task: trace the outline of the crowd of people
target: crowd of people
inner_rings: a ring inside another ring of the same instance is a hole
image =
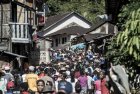
[[[85,50],[72,51],[70,50],[54,50],[52,51],[51,52],[51,62],[47,63],[43,62],[40,65],[36,66],[31,65],[27,68],[23,70],[20,73],[16,71],[11,71],[9,66],[5,66],[4,68],[0,70],[0,94],[110,94],[109,90],[108,89],[106,73],[109,69],[105,66],[107,65],[104,58],[101,54],[97,53],[93,53],[91,49],[85,52]]]

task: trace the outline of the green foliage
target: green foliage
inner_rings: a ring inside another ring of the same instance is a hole
[[[139,62],[140,58],[140,8],[137,6],[140,5],[140,3],[136,2],[138,3],[135,2],[134,4],[134,1],[131,5],[133,6],[125,7],[122,12],[122,14],[121,12],[119,16],[123,18],[124,17],[125,19],[126,17],[125,22],[122,26],[122,28],[123,32],[120,33],[117,38],[117,42],[118,46],[120,44],[123,44],[120,47],[120,51],[127,52],[127,53],[135,58],[135,60],[138,60]]]
[[[126,52],[120,51],[120,48],[121,44],[117,45],[117,36],[114,36],[108,44],[107,49],[107,51],[105,55],[107,60],[109,60],[107,61],[113,63],[113,65],[122,64],[120,65],[131,64],[131,62],[132,62],[136,61],[132,58],[134,57],[128,56],[130,55]]]
[[[119,13],[118,25],[120,29],[120,33],[111,40],[113,41],[110,41],[107,47],[106,57],[109,62],[113,63],[113,65],[115,65],[120,64],[125,65],[127,72],[129,76],[130,84],[131,88],[135,89],[135,92],[132,93],[135,94],[136,94],[136,92],[140,90],[140,88],[136,85],[132,85],[131,83],[135,82],[134,79],[135,78],[140,67],[140,33],[140,6],[139,8],[140,2],[137,1],[139,0],[130,0],[130,3],[126,5],[122,8],[120,15]]]
[[[86,18],[90,21],[93,22],[95,19],[97,15],[101,15],[104,14],[105,10],[105,1],[103,0],[46,0],[47,5],[48,4],[50,11],[51,12],[47,15],[54,15],[63,13],[68,12],[72,12],[74,11],[80,14]]]

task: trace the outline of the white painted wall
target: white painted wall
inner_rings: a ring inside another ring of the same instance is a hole
[[[46,50],[45,48],[46,54],[46,62],[50,62],[50,57],[48,49],[51,48],[51,41],[47,41],[46,39],[45,44],[45,46]]]
[[[75,16],[74,16],[70,18],[55,28],[50,31],[43,36],[45,36],[49,34],[53,33],[63,28],[72,23],[75,23],[84,28],[90,28],[91,26],[82,20],[78,18]]]
[[[71,37],[71,35],[67,35],[61,34],[63,35],[53,36],[52,41],[53,39],[53,47],[51,48],[56,49],[58,49],[62,47],[62,45],[66,45],[69,41],[70,43]],[[62,43],[62,39],[63,37],[67,37],[67,42],[63,44]],[[59,43],[57,47],[55,44],[56,44],[55,39],[59,39],[58,38],[60,39],[60,45]]]
[[[50,62],[50,57],[48,49],[51,48],[51,41],[46,40],[44,39],[39,40],[45,42],[44,45],[40,44],[42,46],[44,46],[44,49],[40,50],[40,59],[39,63],[43,62],[46,63]]]
[[[30,61],[37,64],[41,63],[41,62],[47,63],[50,62],[50,55],[49,55],[49,51],[48,50],[49,48],[51,48],[51,41],[49,41],[44,39],[39,39],[38,42],[40,42],[40,43],[38,44],[38,47],[39,45],[44,47],[44,49],[34,50],[34,51],[31,51],[31,60]],[[41,43],[41,41],[43,42]],[[45,42],[45,43],[44,43]],[[42,44],[43,43],[43,44]]]

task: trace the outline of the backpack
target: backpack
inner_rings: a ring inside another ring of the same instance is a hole
[[[75,90],[76,92],[80,92],[82,88],[79,81],[78,80],[75,84]]]
[[[11,89],[12,88],[13,89],[15,85],[13,81],[9,81],[7,84],[7,89]]]

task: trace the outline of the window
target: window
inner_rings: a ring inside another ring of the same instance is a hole
[[[55,39],[55,46],[58,46],[58,39]]]
[[[67,42],[67,38],[65,37],[63,37],[62,40],[62,44],[66,43]]]
[[[60,45],[61,43],[61,41],[59,37],[58,42]]]

